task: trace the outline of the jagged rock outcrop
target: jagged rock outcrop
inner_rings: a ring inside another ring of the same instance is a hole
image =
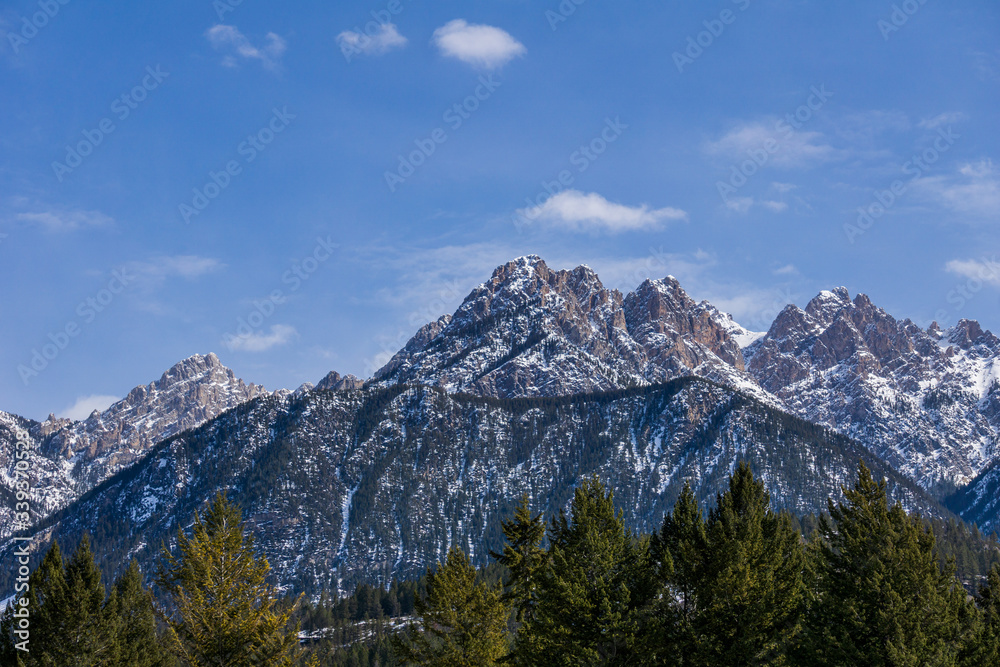
[[[744,363],[740,347],[720,313],[706,304],[696,304],[672,277],[657,281],[646,281],[628,297],[604,287],[596,273],[584,265],[570,271],[553,271],[537,256],[522,257],[496,269],[491,279],[474,289],[455,313],[423,327],[389,363],[375,374],[374,381],[383,386],[400,383],[435,385],[450,391],[496,397],[556,396],[645,385],[694,374],[741,388],[771,401],[743,372]]]
[[[889,480],[890,492],[909,508],[940,517],[947,513],[921,489],[847,438],[778,411],[739,392],[693,377],[655,386],[559,398],[492,399],[445,393],[438,388],[400,386],[336,392],[313,391],[293,400],[289,395],[259,397],[192,431],[185,432],[155,447],[141,463],[102,484],[85,498],[36,527],[33,549],[39,555],[53,538],[69,548],[86,529],[102,535],[93,548],[110,577],[135,557],[148,572],[160,556],[160,541],[170,543],[207,499],[223,488],[238,500],[281,585],[316,596],[321,590],[349,591],[358,583],[384,584],[392,578],[418,577],[453,545],[461,545],[478,565],[502,545],[501,521],[508,518],[521,494],[528,493],[535,510],[553,513],[566,506],[578,482],[593,475],[612,486],[630,529],[646,532],[656,530],[687,480],[702,501],[711,503],[740,459],[748,461],[764,481],[776,506],[800,513],[824,510],[828,496],[839,497],[841,484],[851,484],[860,458]],[[0,591],[6,590],[7,573],[0,571]]]
[[[779,314],[766,336],[750,347],[749,374],[794,413],[813,422],[827,425],[862,441],[877,454],[927,488],[966,484],[996,457],[1000,418],[990,387],[1000,375],[1000,340],[974,323],[964,320],[947,332],[935,325],[925,331],[908,320],[898,321],[860,294],[852,300],[847,290],[840,288],[819,294],[804,310],[790,305]]]
[[[136,387],[123,399],[102,412],[94,411],[86,420],[77,422],[52,416],[43,423],[26,420],[18,421],[30,433],[36,454],[32,459],[34,501],[32,507],[37,519],[65,506],[94,486],[140,459],[153,445],[175,434],[203,423],[230,409],[267,392],[262,386],[244,383],[212,353],[205,355],[195,355],[174,365],[158,381]],[[0,455],[0,485],[9,492],[11,488],[13,424],[20,419],[0,413],[0,439],[3,443]],[[0,528],[0,536],[9,534],[11,523],[5,520]]]
[[[335,391],[354,390],[363,388],[364,381],[351,374],[344,376],[340,376],[336,371],[332,371],[327,375],[317,384],[315,388],[320,390]]]

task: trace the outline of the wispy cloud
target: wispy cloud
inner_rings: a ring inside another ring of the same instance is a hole
[[[398,32],[397,27],[390,23],[380,24],[373,35],[353,31],[343,31],[337,37],[337,42],[346,57],[358,53],[364,55],[381,55],[393,49],[405,46],[408,40]]]
[[[167,278],[178,277],[191,280],[224,268],[224,264],[214,258],[191,255],[178,255],[176,256],[158,256],[145,261],[129,262],[125,267],[128,272],[133,273],[144,279],[155,282],[161,282]]]
[[[523,56],[527,51],[526,47],[505,31],[494,26],[470,24],[461,19],[456,19],[434,31],[433,40],[444,56],[452,57],[474,66],[489,69],[501,67],[514,58]]]
[[[234,26],[219,24],[209,29],[205,34],[212,46],[218,51],[224,53],[223,65],[230,67],[236,67],[241,60],[259,60],[266,69],[275,69],[280,63],[280,59],[286,49],[286,43],[284,39],[272,32],[267,33],[265,46],[260,47],[254,46],[249,39]]]
[[[963,260],[952,260],[947,263],[945,268],[948,272],[974,280],[979,280],[986,283],[1000,288],[1000,265],[994,257],[982,261],[973,259]]]
[[[278,324],[271,326],[268,333],[256,331],[246,336],[228,336],[221,341],[230,351],[256,352],[263,352],[288,343],[299,336],[294,326]]]
[[[38,225],[50,232],[65,232],[88,228],[105,227],[113,224],[113,219],[97,211],[71,210],[47,210],[49,211],[20,213],[15,216],[16,220]]]
[[[779,213],[787,210],[788,204],[782,201],[770,200],[759,200],[749,196],[744,197],[731,197],[725,203],[726,208],[738,213],[748,213],[754,206],[759,206],[775,213]]]
[[[969,52],[979,78],[984,81],[992,82],[1000,80],[1000,49],[993,52],[973,51]]]
[[[779,213],[784,211],[788,208],[788,204],[784,202],[779,201],[767,200],[761,200],[760,205],[773,212]]]
[[[666,221],[687,219],[687,212],[672,207],[653,209],[647,205],[629,206],[609,201],[597,193],[585,193],[575,190],[566,190],[549,198],[544,204],[526,209],[520,209],[517,213],[531,221],[576,231],[601,231],[615,233],[627,231],[657,229]]]
[[[920,179],[917,184],[926,195],[938,201],[950,209],[979,218],[985,218],[995,221],[1000,221],[1000,173],[991,160],[987,159],[978,162],[962,164],[954,175],[946,176],[934,176]]]
[[[75,403],[62,411],[58,416],[62,418],[67,418],[72,420],[79,421],[87,419],[94,410],[102,412],[120,399],[119,397],[107,395],[91,395],[78,398]]]
[[[844,153],[830,145],[823,134],[817,131],[794,130],[790,125],[779,126],[777,120],[766,119],[739,124],[731,129],[718,139],[705,143],[704,150],[708,155],[741,162],[750,159],[750,152],[765,150],[767,145],[776,146],[775,150],[767,151],[768,158],[765,164],[785,168],[800,168],[812,166],[842,158]]]
[[[857,150],[863,150],[872,147],[877,138],[888,133],[895,133],[904,132],[912,128],[912,124],[908,116],[901,111],[891,110],[874,109],[870,110],[834,115],[828,118],[836,135]]]
[[[965,114],[961,112],[945,112],[932,117],[921,120],[918,125],[921,129],[933,129],[950,124],[961,122],[967,119]]]

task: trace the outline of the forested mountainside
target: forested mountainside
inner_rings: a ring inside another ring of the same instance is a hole
[[[223,365],[215,354],[195,355],[176,364],[154,382],[136,387],[123,399],[102,412],[95,411],[84,421],[58,419],[52,415],[43,423],[0,412],[0,498],[13,497],[13,454],[17,428],[26,430],[35,454],[31,460],[32,480],[32,507],[35,519],[40,520],[52,512],[65,506],[102,481],[139,460],[153,446],[167,437],[203,423],[228,409],[267,392],[264,388],[254,384],[246,384]],[[0,538],[8,536],[12,528],[13,503],[4,502],[0,508]]]
[[[312,591],[413,575],[455,543],[464,546],[478,563],[498,542],[499,519],[521,493],[529,492],[541,512],[557,510],[583,478],[595,474],[614,488],[634,530],[650,531],[686,479],[694,480],[700,500],[710,500],[739,458],[750,459],[779,506],[800,514],[822,510],[862,457],[891,482],[890,492],[911,507],[938,516],[948,512],[933,500],[975,478],[975,482],[949,497],[949,508],[988,531],[998,526],[996,442],[1000,404],[1000,340],[968,320],[947,331],[896,320],[860,294],[853,299],[844,288],[822,293],[804,308],[786,307],[766,334],[749,332],[707,302],[695,303],[673,278],[646,281],[628,296],[606,288],[588,267],[555,272],[533,255],[500,266],[454,313],[424,327],[369,382],[331,372],[317,384],[272,393],[241,381],[212,354],[192,356],[109,408],[78,423],[53,418],[40,423],[0,412],[0,454],[1,538],[12,530],[13,442],[17,428],[28,431],[34,449],[32,503],[40,543],[60,534],[71,543],[85,530],[104,536],[102,562],[113,571],[133,555],[149,562],[180,521],[220,488],[237,491],[285,583]]]
[[[825,510],[828,497],[838,498],[862,459],[889,482],[889,491],[909,508],[937,517],[948,513],[919,487],[848,438],[779,411],[743,393],[697,378],[685,378],[654,386],[566,397],[503,399],[450,394],[435,388],[399,385],[387,388],[258,397],[197,428],[160,443],[139,463],[108,480],[34,529],[36,553],[54,538],[69,546],[90,531],[99,564],[112,574],[134,557],[150,573],[163,543],[170,543],[198,508],[222,488],[238,499],[282,585],[297,591],[352,590],[356,584],[417,577],[456,544],[482,565],[489,550],[501,546],[500,524],[524,492],[538,511],[559,512],[580,482],[593,476],[612,487],[631,529],[653,532],[688,480],[701,500],[710,504],[740,460],[747,460],[763,480],[776,506],[801,514]]]

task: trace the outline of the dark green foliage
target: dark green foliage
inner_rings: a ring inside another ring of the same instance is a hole
[[[12,617],[8,612],[0,626],[0,657],[5,665],[60,667],[165,667],[175,664],[166,654],[157,636],[151,596],[142,586],[141,575],[135,563],[115,584],[107,597],[91,552],[89,539],[85,536],[69,561],[63,561],[58,544],[53,544],[40,565],[31,575],[27,594],[30,625],[29,652],[17,651],[10,632]]]
[[[956,575],[971,593],[975,593],[993,567],[1000,563],[1000,546],[995,537],[982,535],[975,525],[971,526],[953,518],[947,520],[935,518],[925,519],[925,523],[934,533],[936,546],[942,566],[946,566],[949,560],[954,561]]]
[[[976,601],[980,614],[968,645],[963,652],[961,664],[971,666],[1000,664],[1000,565],[994,565],[986,577],[986,583],[979,591]]]
[[[855,488],[843,490],[847,502],[828,505],[832,521],[823,518],[819,529],[824,541],[816,548],[815,582],[816,596],[808,617],[808,633],[803,648],[803,662],[822,665],[956,665],[961,649],[970,632],[975,613],[967,606],[965,592],[953,575],[953,569],[940,567],[933,534],[918,517],[909,517],[898,503],[889,507],[884,480],[876,483],[867,467],[861,463]]]
[[[755,480],[749,466],[741,462],[730,481],[729,489],[719,497],[706,525],[707,546],[697,589],[698,619],[696,626],[704,639],[700,652],[704,664],[761,665],[788,665],[788,652],[798,632],[804,597],[802,574],[804,557],[799,534],[793,530],[788,515],[774,513],[762,481]]]
[[[503,531],[506,538],[506,544],[501,554],[490,554],[509,571],[504,598],[513,608],[515,621],[520,624],[533,619],[538,597],[538,587],[547,559],[541,544],[545,536],[545,524],[541,514],[532,517],[529,508],[529,499],[525,494],[517,507],[513,518],[502,523]]]
[[[133,561],[122,577],[116,582],[105,605],[111,625],[111,631],[117,637],[115,658],[110,664],[139,667],[165,667],[176,663],[165,651],[157,633],[157,624],[151,592],[143,586],[142,576],[137,564]]]
[[[401,664],[423,665],[439,667],[476,667],[493,665],[508,652],[506,632],[509,608],[503,601],[500,588],[479,580],[476,572],[461,549],[452,547],[448,553],[446,561],[427,573],[427,596],[417,600],[416,610],[420,625],[413,624],[393,642],[394,652]]]
[[[611,665],[628,664],[636,659],[642,611],[652,598],[654,587],[648,540],[634,537],[625,526],[622,513],[615,510],[613,497],[597,480],[589,480],[576,489],[569,516],[562,512],[552,522],[549,532],[549,547],[546,566],[538,582],[538,600],[531,618],[522,626],[512,658],[515,665]]]
[[[671,661],[679,665],[789,665],[788,655],[796,639],[805,599],[803,572],[805,561],[799,533],[792,528],[790,516],[773,512],[762,482],[755,480],[749,466],[741,462],[706,522],[690,487],[686,486],[673,510],[653,540],[654,561],[659,563],[658,579],[663,587],[653,608],[654,628],[647,643],[651,663]]]
[[[653,618],[646,641],[647,657],[653,662],[662,662],[671,659],[681,666],[696,664],[698,640],[695,628],[697,605],[697,590],[704,567],[703,560],[707,545],[704,517],[690,485],[686,483],[672,513],[666,515],[661,530],[651,539],[651,551],[657,579],[661,589],[651,610]]]

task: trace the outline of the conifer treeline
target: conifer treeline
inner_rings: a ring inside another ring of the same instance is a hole
[[[196,513],[191,535],[178,530],[178,548],[172,553],[164,547],[164,560],[156,582],[168,601],[163,607],[155,604],[151,592],[143,587],[141,574],[134,561],[107,594],[86,535],[69,561],[64,563],[58,543],[54,543],[28,581],[27,604],[10,605],[0,619],[0,665],[22,667],[289,667],[304,663],[298,640],[298,625],[290,622],[294,605],[284,603],[275,587],[267,582],[270,565],[256,551],[252,535],[247,532],[239,510],[219,493],[202,518]],[[26,620],[15,616],[14,607],[30,611]]]
[[[427,597],[417,602],[419,621],[395,640],[401,664],[440,665],[679,665],[684,667],[730,665],[892,665],[978,666],[1000,664],[1000,567],[994,566],[976,598],[968,596],[951,563],[941,564],[932,527],[927,522],[888,502],[885,481],[876,481],[862,463],[854,488],[844,489],[845,501],[829,505],[829,517],[821,517],[812,538],[805,541],[787,514],[773,512],[764,485],[754,478],[749,466],[741,463],[706,518],[689,486],[654,536],[633,536],[614,507],[613,494],[593,480],[576,489],[569,513],[561,513],[548,524],[548,546],[543,550],[544,518],[530,515],[526,498],[504,527],[508,545],[495,558],[509,569],[503,586],[472,579],[467,558],[455,548],[427,579]],[[505,622],[508,630],[499,636],[492,629]]]
[[[688,485],[655,535],[632,535],[610,491],[593,479],[576,489],[569,509],[547,519],[531,513],[525,497],[502,527],[507,544],[488,567],[478,573],[458,547],[418,582],[394,582],[386,589],[361,585],[349,598],[333,601],[325,595],[315,604],[283,596],[267,581],[269,565],[258,553],[236,507],[220,494],[165,558],[156,584],[167,605],[156,605],[135,564],[106,592],[86,538],[67,562],[55,544],[30,579],[31,653],[18,652],[11,609],[0,620],[0,664],[26,666],[324,665],[343,667],[386,665],[679,665],[685,667],[717,665],[1000,665],[1000,567],[995,564],[973,598],[955,575],[954,559],[943,560],[935,531],[946,534],[948,551],[981,567],[985,557],[972,552],[976,541],[956,524],[907,515],[899,504],[889,505],[885,486],[861,463],[856,484],[823,516],[799,522],[772,509],[765,486],[741,463],[707,516]]]

